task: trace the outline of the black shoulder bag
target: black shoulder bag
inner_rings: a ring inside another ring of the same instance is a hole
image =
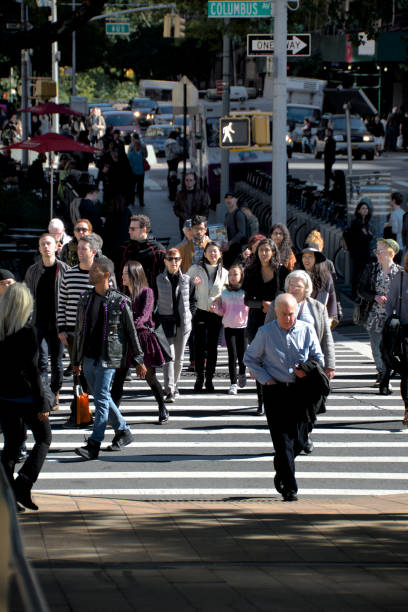
[[[401,362],[403,354],[403,331],[401,321],[401,308],[402,296],[403,274],[401,270],[400,275],[400,288],[399,295],[398,314],[394,313],[386,319],[382,332],[382,339],[380,349],[384,363],[389,370],[394,370],[400,373],[401,371]]]

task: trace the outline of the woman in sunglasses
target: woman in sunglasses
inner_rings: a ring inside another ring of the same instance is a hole
[[[179,249],[173,247],[168,249],[165,256],[165,271],[156,277],[156,283],[158,314],[160,321],[169,343],[173,360],[164,366],[164,382],[166,395],[165,402],[173,402],[179,397],[178,384],[183,363],[185,349],[192,327],[192,318],[196,310],[195,285],[188,275],[182,273],[180,268],[182,261]]]
[[[74,225],[74,236],[68,243],[63,246],[59,255],[59,259],[68,264],[71,268],[79,264],[77,252],[79,239],[84,236],[92,233],[93,229],[91,222],[87,219],[79,218]]]

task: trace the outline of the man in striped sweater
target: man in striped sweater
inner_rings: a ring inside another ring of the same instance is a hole
[[[61,284],[58,302],[57,319],[58,335],[61,341],[68,349],[70,357],[72,356],[78,302],[82,293],[92,287],[89,281],[89,270],[91,267],[98,249],[98,240],[95,234],[90,234],[80,238],[78,242],[78,254],[79,264],[65,271]],[[71,427],[75,424],[75,400],[71,404],[71,416],[64,426]],[[83,388],[86,392],[87,387],[85,379],[81,373],[80,381]]]

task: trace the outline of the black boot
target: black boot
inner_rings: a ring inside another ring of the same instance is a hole
[[[158,421],[160,425],[161,425],[167,422],[169,418],[169,414],[165,406],[159,406],[159,419]]]
[[[116,432],[111,444],[105,449],[109,451],[114,451],[114,452],[122,450],[122,448],[130,444],[133,440],[133,436],[129,428],[128,429],[120,430]]]
[[[212,376],[207,376],[206,379],[205,383],[205,387],[206,391],[210,393],[214,393],[215,391],[212,380]]]
[[[98,458],[101,443],[90,438],[88,438],[87,443],[85,447],[80,447],[75,449],[75,453],[85,459],[92,460]]]
[[[31,497],[31,493],[32,483],[24,477],[19,475],[15,481],[13,486],[15,497],[17,502],[26,508],[33,510],[38,510],[38,506],[32,501]]]
[[[388,395],[392,394],[392,388],[389,381],[390,381],[390,375],[388,372],[385,374],[381,375],[379,382],[379,394],[382,395]]]
[[[199,393],[201,392],[203,388],[204,380],[202,376],[197,376],[196,381],[194,387],[194,391],[195,393]]]

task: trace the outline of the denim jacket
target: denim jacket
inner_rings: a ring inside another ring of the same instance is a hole
[[[126,358],[129,348],[133,365],[143,364],[143,353],[139,342],[132,315],[130,299],[116,290],[111,289],[105,294],[103,302],[105,311],[104,339],[101,357],[103,368],[126,368]],[[84,355],[84,345],[86,336],[87,314],[92,302],[95,290],[91,289],[83,293],[78,303],[73,358],[73,366],[81,365]]]

